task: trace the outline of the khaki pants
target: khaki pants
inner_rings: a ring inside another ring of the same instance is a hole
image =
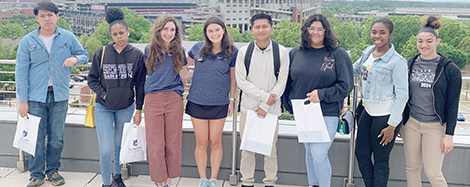
[[[439,122],[435,123],[423,123],[411,117],[406,124],[406,125],[402,127],[401,133],[404,143],[406,163],[406,169],[407,187],[421,187],[421,169],[424,164],[424,171],[432,186],[433,187],[447,187],[446,181],[442,173],[442,165],[445,154],[442,153],[441,144],[442,141],[445,136],[445,126],[442,126]]]
[[[279,128],[278,123],[277,126],[274,137],[272,151],[270,156],[264,156],[264,167],[265,177],[262,182],[267,186],[275,186],[275,182],[277,181],[277,173],[278,169],[277,156],[276,148],[277,136]],[[256,167],[255,158],[255,153],[248,151],[242,150],[241,157],[240,172],[242,175],[242,184],[250,186],[254,185],[255,180],[254,179],[255,165]],[[240,134],[242,138],[246,121],[247,113],[245,112],[241,112],[240,119]]]

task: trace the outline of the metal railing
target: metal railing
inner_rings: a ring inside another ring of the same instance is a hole
[[[236,169],[237,135],[237,124],[238,120],[237,118],[238,104],[234,104],[234,111],[232,117],[232,156],[231,173],[229,177],[230,181],[230,185],[235,186],[238,182],[238,173]],[[354,153],[355,145],[356,129],[352,127],[349,143],[349,160],[348,177],[344,179],[344,187],[353,187],[354,185],[353,177],[354,171]],[[24,153],[19,149],[19,160],[17,163],[17,169],[20,171],[27,171],[28,162],[25,158]],[[354,114],[357,104],[359,86],[355,84],[352,94],[353,94],[353,101],[352,106],[349,106]],[[461,91],[467,95],[470,91],[470,77],[463,77],[462,79],[465,84],[461,85],[464,89]],[[11,64],[15,64],[17,60],[0,60],[0,65]],[[0,90],[0,96],[6,93],[11,94],[15,94],[15,98],[17,98],[16,91],[8,90]],[[87,94],[83,94],[71,93],[70,96],[91,96],[93,93]],[[14,81],[0,81],[0,84],[14,84]],[[13,74],[16,72],[6,71],[0,71],[0,75],[3,74]],[[235,103],[238,103],[239,97],[239,91],[237,88]],[[124,164],[123,171],[125,171],[123,176],[128,176],[127,168]],[[460,99],[460,103],[470,103],[470,101],[466,101],[467,99],[466,97],[465,100]],[[14,112],[18,113],[16,106],[15,109],[7,110],[3,110],[5,111]],[[10,103],[13,102],[18,106],[18,99],[15,99],[16,101],[9,100]],[[71,113],[68,115],[85,115],[83,114]],[[88,106],[88,104],[78,104],[80,106]],[[283,123],[280,125],[296,125],[294,124],[289,124]],[[185,86],[185,91],[189,90],[188,86]],[[75,106],[77,104],[69,103],[69,105]],[[194,69],[193,66],[187,69]],[[0,100],[0,102],[5,102],[4,100]],[[89,64],[85,65],[80,66],[89,66]],[[74,75],[80,75],[78,74],[71,74]]]

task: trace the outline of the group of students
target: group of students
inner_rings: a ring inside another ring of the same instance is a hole
[[[262,13],[254,15],[250,20],[252,32],[256,40],[252,43],[239,49],[235,47],[223,21],[217,17],[207,18],[203,29],[205,41],[196,43],[186,55],[182,45],[181,26],[174,17],[167,15],[159,16],[154,23],[150,43],[143,52],[128,43],[130,32],[122,11],[117,8],[107,8],[106,18],[113,41],[95,51],[88,79],[88,85],[97,94],[95,113],[96,128],[99,142],[100,168],[104,187],[114,186],[123,187],[119,154],[124,123],[132,121],[138,126],[142,121],[141,113],[144,108],[150,175],[156,186],[170,187],[172,178],[178,177],[181,172],[181,148],[183,113],[190,114],[195,133],[196,145],[194,154],[200,178],[199,187],[217,187],[216,181],[223,154],[221,141],[223,128],[227,116],[233,113],[236,88],[240,88],[243,92],[241,99],[240,132],[243,135],[248,110],[252,110],[262,117],[268,113],[278,115],[282,114],[281,105],[292,114],[291,99],[307,99],[311,102],[320,103],[326,126],[331,141],[326,143],[305,143],[306,153],[305,157],[309,186],[331,187],[331,167],[328,157],[328,151],[334,139],[344,100],[352,90],[354,84],[353,75],[359,75],[365,109],[359,119],[356,149],[356,156],[364,182],[367,187],[387,186],[389,171],[389,156],[400,128],[405,148],[407,182],[409,187],[421,186],[421,168],[424,163],[425,172],[432,186],[447,186],[441,171],[444,155],[453,149],[453,135],[456,122],[461,81],[460,69],[450,60],[435,50],[440,41],[437,29],[442,25],[440,20],[432,16],[426,18],[418,36],[418,54],[407,61],[397,53],[390,41],[393,35],[393,24],[388,18],[378,18],[371,24],[370,37],[373,45],[367,48],[360,59],[353,64],[346,50],[341,48],[326,17],[320,14],[311,15],[302,23],[301,44],[290,51],[269,38],[274,29],[270,16]],[[27,187],[37,187],[49,179],[54,186],[64,184],[66,180],[58,173],[60,155],[63,145],[63,131],[67,107],[68,89],[62,85],[70,74],[70,67],[77,63],[87,63],[87,53],[71,33],[57,27],[58,10],[54,3],[40,2],[35,10],[40,27],[23,38],[18,51],[16,71],[17,88],[20,102],[19,113],[24,118],[28,113],[41,117],[36,156],[30,158],[31,179]],[[265,177],[263,181],[266,187],[276,186],[278,168],[276,146],[278,128],[277,124],[271,155],[264,157]],[[242,187],[254,186],[255,153],[242,149],[240,167]],[[183,80],[192,79],[185,110],[183,100]],[[206,176],[208,142],[211,148],[210,158],[211,172],[210,177]],[[188,71],[187,66],[194,63],[194,71]]]

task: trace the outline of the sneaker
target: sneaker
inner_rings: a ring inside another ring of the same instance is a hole
[[[217,183],[217,179],[210,179],[209,182],[209,187],[218,187]]]
[[[65,179],[56,171],[55,172],[51,172],[47,174],[46,175],[45,180],[50,181],[51,181],[52,185],[56,186],[61,185],[63,185],[65,183]]]
[[[200,180],[199,187],[209,187],[208,179],[204,178],[201,178]]]
[[[240,187],[255,187],[253,185],[249,186],[251,185],[243,185]]]
[[[40,180],[35,178],[31,178],[30,181],[30,183],[26,186],[29,187],[37,187],[43,184],[44,182],[44,180]]]
[[[112,185],[116,187],[126,187],[126,186],[123,182],[121,176],[121,174],[119,174],[114,176],[113,175]]]
[[[166,184],[162,187],[173,187],[171,185],[167,184]]]

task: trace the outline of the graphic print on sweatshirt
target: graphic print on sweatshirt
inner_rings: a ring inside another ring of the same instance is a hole
[[[321,70],[325,72],[325,71],[330,70],[334,72],[335,70],[335,60],[330,57],[324,57],[324,63],[322,65]]]
[[[103,64],[103,75],[104,79],[118,79],[118,75],[117,77],[118,71],[118,67],[119,69],[119,79],[123,79],[132,78],[133,74],[133,63],[130,63],[126,64],[119,64],[117,67],[116,64]],[[127,71],[126,69],[127,67]]]

